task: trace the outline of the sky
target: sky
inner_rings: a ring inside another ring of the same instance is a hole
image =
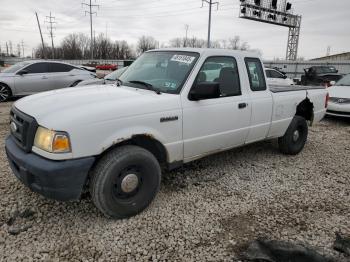
[[[188,36],[207,39],[208,7],[205,3],[203,9],[201,0],[92,0],[92,3],[100,6],[93,9],[98,14],[93,16],[93,29],[96,34],[105,33],[113,40],[126,40],[130,43],[135,44],[141,35],[149,35],[166,44],[171,38],[185,36],[185,25],[189,24]],[[48,25],[45,21],[50,12],[55,17],[56,25],[54,43],[58,45],[67,34],[74,33],[83,33],[90,34],[90,22],[84,11],[88,8],[82,5],[83,0],[59,0],[53,1],[45,0],[23,0],[19,1],[7,0],[0,0],[0,45],[3,50],[7,41],[12,41],[15,50],[23,40],[25,55],[31,55],[33,49],[41,43],[35,13],[37,11],[42,28],[45,43],[50,44]],[[301,32],[298,56],[308,59],[325,56],[329,46],[331,54],[350,52],[350,0],[289,0],[292,4],[294,13],[302,16]],[[260,49],[264,59],[284,58],[287,46],[288,28],[253,21],[239,18],[239,0],[217,0],[219,4],[218,9],[214,8],[212,14],[212,40],[232,38],[237,35],[253,49]],[[84,0],[87,4],[89,0]]]

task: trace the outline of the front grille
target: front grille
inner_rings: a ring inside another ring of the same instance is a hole
[[[331,102],[339,104],[350,104],[350,99],[348,98],[343,98],[331,97],[330,100]]]
[[[35,119],[32,117],[20,111],[14,107],[13,107],[10,113],[11,124],[11,133],[15,140],[18,146],[22,148],[25,152],[30,152],[33,145],[35,133],[37,129],[38,125]]]

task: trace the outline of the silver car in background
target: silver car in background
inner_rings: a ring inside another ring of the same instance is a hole
[[[125,67],[118,69],[109,74],[108,73],[105,77],[101,79],[97,78],[93,79],[85,80],[79,83],[78,84],[77,86],[96,85],[100,85],[111,84],[115,83],[126,70],[129,67]]]
[[[9,98],[17,96],[23,96],[46,91],[75,86],[81,81],[96,78],[95,74],[77,66],[76,66],[61,62],[47,61],[40,60],[38,61],[27,61],[16,64],[4,70],[0,74],[0,102],[7,101]]]

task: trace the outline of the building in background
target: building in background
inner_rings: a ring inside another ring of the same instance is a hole
[[[313,59],[309,60],[311,61],[329,61],[350,61],[350,52],[346,52],[344,53],[336,54],[322,57]]]

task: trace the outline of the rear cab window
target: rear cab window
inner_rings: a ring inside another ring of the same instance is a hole
[[[268,88],[266,88],[266,83],[264,74],[264,70],[260,60],[257,58],[244,58],[245,62],[251,89],[253,91],[264,91]]]

